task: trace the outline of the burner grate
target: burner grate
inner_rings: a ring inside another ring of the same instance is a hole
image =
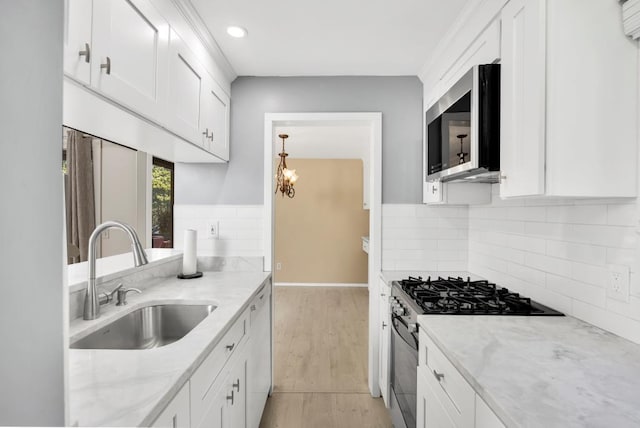
[[[485,280],[478,280],[472,281],[468,278],[454,277],[432,279],[428,277],[425,281],[422,277],[410,277],[400,281],[401,289],[418,304],[425,314],[451,314],[470,315],[474,314],[499,315],[562,315],[533,301],[507,289],[499,287]]]

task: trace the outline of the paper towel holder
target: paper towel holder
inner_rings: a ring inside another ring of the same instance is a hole
[[[192,279],[199,278],[203,276],[203,272],[198,271],[195,273],[186,275],[182,273],[177,274],[177,278],[182,279]]]

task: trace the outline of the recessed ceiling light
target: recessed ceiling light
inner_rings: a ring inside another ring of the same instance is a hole
[[[241,38],[245,37],[248,33],[246,29],[242,27],[236,26],[230,26],[228,27],[227,28],[227,33],[231,36],[237,38]]]

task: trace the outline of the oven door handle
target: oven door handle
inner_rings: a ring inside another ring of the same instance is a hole
[[[394,320],[398,320],[407,330],[408,332],[408,324],[399,316],[393,313],[392,317],[392,326],[396,333],[408,346],[417,351],[419,348],[419,342],[418,340],[413,333],[410,333],[415,343],[415,345],[410,344],[403,336],[398,330],[394,322],[393,323]]]

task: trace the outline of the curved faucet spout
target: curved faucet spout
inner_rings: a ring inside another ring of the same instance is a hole
[[[134,263],[136,267],[147,264],[148,260],[145,252],[133,227],[124,223],[116,221],[106,221],[95,228],[89,238],[88,251],[88,266],[89,270],[87,287],[85,297],[83,319],[88,320],[98,319],[100,312],[100,308],[97,290],[96,289],[96,275],[95,271],[96,257],[96,242],[101,233],[108,229],[113,228],[119,229],[125,232],[128,236],[132,243],[132,250],[134,259]]]

